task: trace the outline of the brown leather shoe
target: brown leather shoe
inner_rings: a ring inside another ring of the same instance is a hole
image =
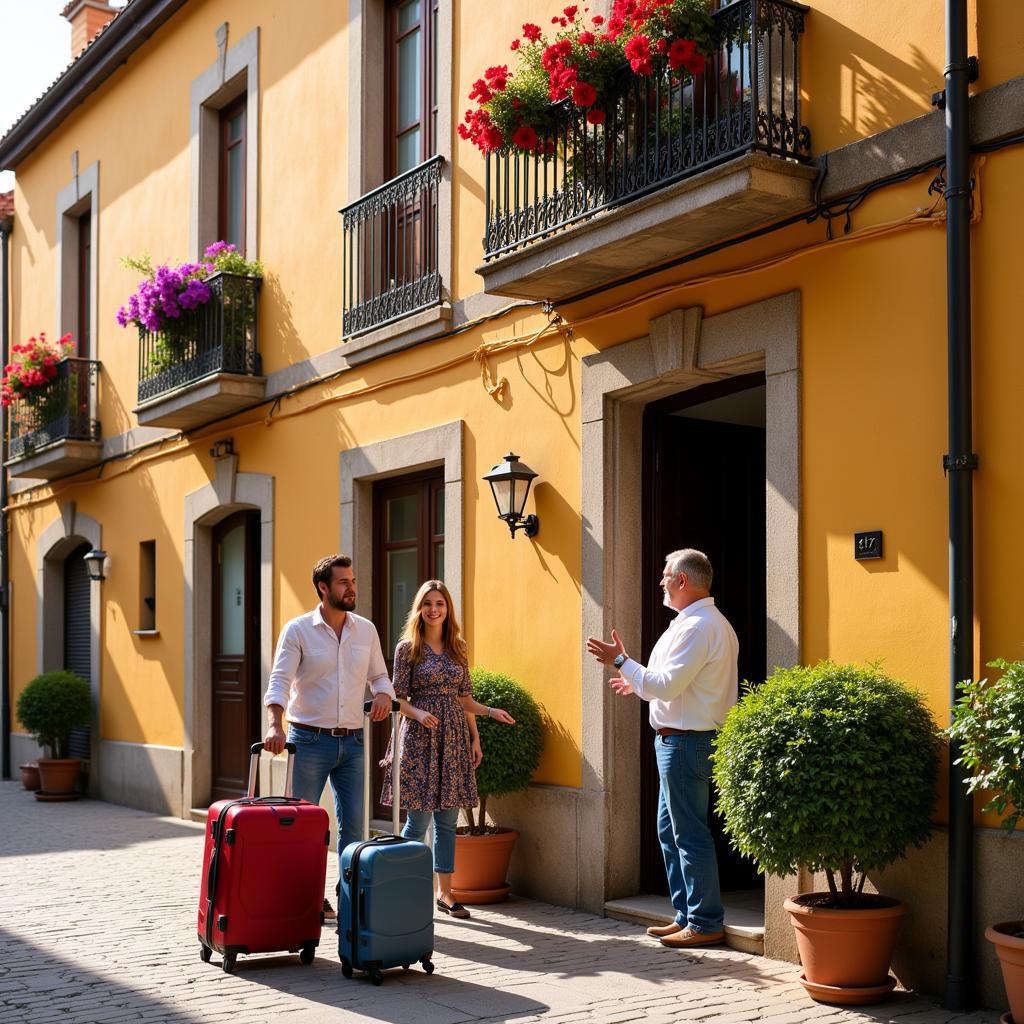
[[[658,938],[674,934],[683,930],[683,926],[676,922],[671,922],[670,924],[662,926],[651,926],[646,929],[647,935]]]
[[[723,943],[725,935],[723,931],[708,933],[702,933],[686,927],[676,933],[663,936],[660,941],[664,945],[671,948],[688,948],[717,945]]]

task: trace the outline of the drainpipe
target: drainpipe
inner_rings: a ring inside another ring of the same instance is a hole
[[[948,408],[948,453],[943,460],[948,482],[950,647],[950,707],[955,703],[958,683],[974,675],[973,473],[979,460],[973,450],[972,407],[970,236],[971,183],[969,165],[968,83],[976,77],[976,59],[967,56],[967,0],[946,0],[945,134],[947,183],[946,188]],[[964,766],[955,764],[959,754],[959,743],[950,744],[949,791],[948,908],[946,1007],[957,1012],[972,1008],[974,996],[973,945],[973,799],[966,791]]]
[[[9,602],[9,555],[7,515],[8,493],[7,470],[2,466],[6,459],[7,417],[6,409],[0,405],[0,690],[0,714],[2,734],[2,763],[0,775],[4,780],[11,779],[11,757],[10,753],[11,717]],[[9,288],[10,266],[10,235],[13,225],[13,217],[0,218],[0,346],[3,366],[9,362],[10,346],[10,295]]]

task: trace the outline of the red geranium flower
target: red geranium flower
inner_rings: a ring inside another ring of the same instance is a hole
[[[531,127],[527,125],[522,125],[515,132],[512,140],[514,145],[523,150],[533,151],[537,148],[538,138],[536,131]]]
[[[591,124],[596,125],[600,125],[604,123],[606,119],[606,113],[602,110],[596,108],[592,108],[586,112],[586,121]]]
[[[596,102],[597,96],[595,88],[589,82],[577,82],[572,91],[572,100],[577,106],[586,107],[590,107]]]
[[[521,42],[519,38],[517,38],[512,41],[510,49],[514,51],[518,50],[520,48]]]
[[[522,27],[524,37],[531,42],[535,42],[541,38],[542,32],[541,28],[535,24],[531,23],[524,23]]]

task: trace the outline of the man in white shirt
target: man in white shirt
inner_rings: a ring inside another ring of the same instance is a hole
[[[724,918],[713,839],[707,823],[710,798],[711,756],[715,734],[738,697],[738,641],[735,633],[710,596],[713,569],[705,554],[694,549],[684,549],[668,554],[661,582],[665,604],[678,614],[656,643],[647,668],[629,657],[615,629],[610,644],[588,637],[587,649],[601,664],[612,665],[622,673],[609,683],[618,695],[634,694],[649,702],[660,781],[658,829],[676,919],[669,926],[648,928],[648,933],[674,949],[713,945],[724,940]]]
[[[350,557],[334,554],[318,561],[311,577],[320,602],[314,610],[287,622],[280,636],[264,702],[269,720],[263,746],[274,754],[282,752],[286,741],[283,718],[289,719],[287,740],[296,745],[293,779],[293,795],[317,804],[329,777],[332,787],[339,830],[338,845],[339,858],[345,846],[361,838],[366,753],[363,741],[363,704],[368,685],[373,697],[370,719],[380,721],[388,716],[394,696],[376,629],[371,621],[355,614],[356,584]],[[332,920],[337,916],[325,898],[324,915]]]

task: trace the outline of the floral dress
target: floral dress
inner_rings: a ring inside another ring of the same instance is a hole
[[[471,737],[465,714],[457,697],[473,695],[469,670],[446,653],[437,654],[425,643],[420,663],[414,667],[409,660],[411,642],[403,641],[395,650],[393,683],[396,696],[435,716],[440,724],[433,730],[409,718],[403,718],[401,725],[401,808],[408,810],[437,810],[477,806],[478,798],[471,756]],[[392,804],[392,766],[388,754],[381,803],[388,806]]]

